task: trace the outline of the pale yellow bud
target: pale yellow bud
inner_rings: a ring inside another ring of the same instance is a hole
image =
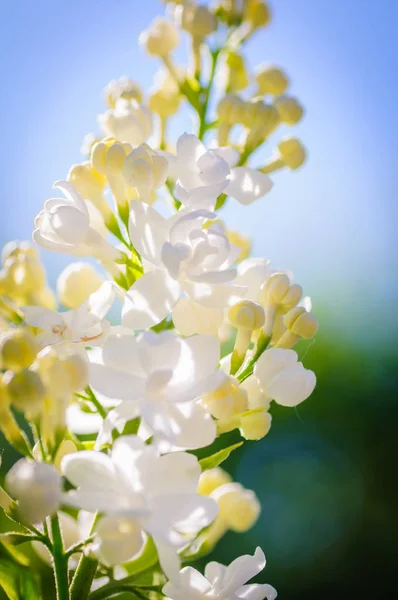
[[[89,133],[84,136],[81,146],[80,151],[82,155],[86,157],[90,157],[93,146],[97,143],[101,141],[101,138],[100,138],[93,133]]]
[[[63,363],[69,377],[69,383],[71,391],[77,392],[85,388],[88,384],[88,367],[87,360],[80,354],[75,353],[68,356],[63,359]]]
[[[179,93],[170,94],[160,88],[152,93],[148,100],[148,105],[151,111],[159,115],[162,119],[166,119],[177,112],[180,105],[181,97]]]
[[[232,480],[229,474],[220,467],[215,467],[217,468],[210,469],[203,472],[200,476],[197,492],[202,495],[208,496],[217,488],[227,483],[230,483]]]
[[[106,185],[106,178],[100,173],[94,169],[90,162],[83,162],[85,163],[73,165],[68,174],[67,178],[75,187],[84,199],[89,200],[102,194]]]
[[[110,108],[114,109],[119,98],[123,98],[127,100],[134,100],[141,104],[143,97],[142,91],[138,84],[126,77],[123,77],[118,80],[113,80],[109,82],[104,91],[105,98],[107,103]]]
[[[149,54],[154,56],[167,57],[176,47],[179,43],[179,34],[177,29],[172,21],[159,17],[157,17],[151,24],[149,28],[141,33],[139,40],[140,42]]]
[[[294,307],[284,316],[284,323],[288,330],[289,330],[294,334],[305,339],[309,339],[313,337],[318,330],[318,322],[315,316],[311,313],[307,312],[304,307]]]
[[[294,170],[300,167],[304,163],[306,156],[306,150],[298,139],[293,137],[289,138],[285,138],[279,143],[278,148],[279,153],[266,164],[261,170],[263,173],[269,173],[285,167]]]
[[[25,241],[21,242],[15,241],[11,241],[4,245],[2,250],[1,255],[2,264],[4,265],[8,257],[18,257],[22,255],[30,256],[32,258],[39,258],[39,254],[36,248],[32,246],[31,242]]]
[[[23,431],[19,427],[10,409],[11,399],[8,393],[7,386],[7,377],[3,376],[0,379],[0,430],[9,443],[22,454],[26,455],[30,455],[30,448],[28,440]]]
[[[240,416],[240,431],[242,436],[247,440],[259,440],[266,436],[270,429],[271,425],[271,415],[265,410],[255,410],[253,411],[249,411]]]
[[[302,165],[305,160],[306,155],[305,150],[301,143],[298,139],[294,138],[287,138],[282,140],[278,146],[278,148],[283,158],[285,165],[289,168],[293,170],[298,168]]]
[[[202,397],[202,403],[208,412],[217,419],[227,421],[232,417],[241,413],[247,410],[248,403],[247,394],[242,388],[240,388],[236,379],[232,377],[226,377],[223,383],[213,391],[206,394]]]
[[[25,413],[30,418],[37,416],[41,411],[46,391],[40,376],[35,372],[26,368],[15,373],[8,371],[4,376],[3,381],[6,386],[8,395],[13,406],[18,410]]]
[[[54,465],[60,473],[61,471],[60,466],[63,458],[68,455],[77,452],[77,448],[72,440],[64,440],[60,445],[56,453],[54,461]]]
[[[248,329],[252,331],[261,328],[264,324],[264,309],[257,303],[247,300],[243,300],[230,307],[228,314],[228,318],[233,325],[238,328]]]
[[[265,301],[271,304],[276,306],[282,304],[284,299],[290,288],[290,282],[289,277],[285,274],[281,273],[277,273],[272,275],[265,284],[262,289],[262,293]]]
[[[293,125],[300,121],[303,115],[304,111],[303,107],[301,106],[296,98],[284,95],[286,96],[279,96],[274,100],[274,104],[278,112],[281,121],[288,125]]]
[[[226,63],[227,68],[228,66],[228,77],[227,90],[231,92],[235,92],[244,89],[248,86],[249,82],[249,78],[247,72],[244,59],[241,55],[234,52],[230,52],[227,56]]]
[[[262,67],[256,74],[256,79],[258,86],[260,95],[267,95],[280,96],[285,92],[289,84],[288,78],[284,71],[277,67],[273,66]]]
[[[232,530],[236,532],[244,532],[250,529],[254,525],[258,518],[261,511],[261,506],[257,497],[254,491],[246,489],[238,483],[227,483],[215,489],[212,493],[210,497],[217,501],[219,508],[219,518]]]
[[[271,16],[270,10],[267,4],[260,0],[246,0],[244,8],[244,20],[249,22],[253,30],[259,28],[266,26],[270,22]]]
[[[39,349],[36,342],[35,338],[30,331],[24,328],[10,329],[0,335],[0,367],[4,370],[18,371],[31,365],[35,359]]]
[[[113,138],[105,138],[105,139],[95,144],[92,149],[91,156],[91,163],[94,169],[98,172],[105,175],[114,174],[120,174],[125,157],[133,150],[131,144],[119,142]]]
[[[31,302],[29,302],[26,304],[41,306],[47,308],[51,310],[55,310],[57,306],[57,301],[54,293],[49,287],[44,287],[44,288],[35,293]]]
[[[185,4],[183,7],[181,17],[181,27],[195,38],[199,40],[203,40],[207,36],[217,29],[217,20],[216,18],[205,5]]]
[[[244,117],[246,103],[240,98],[232,94],[227,94],[219,103],[217,109],[218,116],[221,122],[225,123],[232,126],[237,123],[241,123]]]
[[[79,262],[69,264],[59,276],[57,282],[57,294],[62,304],[67,308],[74,310],[78,308],[92,293],[96,292],[103,283],[103,279],[91,265],[91,263]]]
[[[288,291],[284,297],[283,302],[283,308],[285,311],[290,309],[297,305],[300,301],[302,297],[303,291],[302,287],[298,284],[293,284]]]
[[[37,258],[33,258],[28,255],[19,255],[16,257],[11,255],[5,262],[4,268],[8,276],[10,286],[13,287],[14,291],[22,295],[30,292],[33,290],[41,289],[46,284],[46,274],[43,266]]]

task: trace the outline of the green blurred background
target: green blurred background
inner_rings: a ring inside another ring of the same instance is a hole
[[[318,376],[318,385],[312,397],[294,410],[272,406],[273,424],[269,435],[259,443],[246,443],[225,465],[237,480],[256,491],[264,508],[256,528],[244,535],[226,534],[211,558],[227,563],[260,544],[269,559],[262,580],[274,584],[283,600],[396,597],[398,488],[396,472],[397,445],[397,306],[396,193],[397,74],[398,58],[398,5],[394,0],[335,2],[275,0],[271,5],[275,17],[269,29],[259,32],[246,53],[250,64],[270,60],[285,67],[293,81],[292,91],[307,106],[306,118],[294,132],[309,148],[309,161],[298,173],[277,173],[272,196],[248,208],[229,203],[223,215],[228,224],[254,236],[254,255],[270,257],[276,265],[291,270],[310,296],[321,326],[315,341],[299,346],[300,357]],[[71,164],[81,160],[78,151],[83,134],[96,128],[95,115],[105,109],[99,91],[110,79],[126,73],[148,88],[157,65],[137,49],[137,35],[161,9],[161,2],[149,0],[143,4],[130,0],[77,0],[33,3],[28,0],[16,0],[3,7],[0,66],[4,88],[0,100],[2,119],[1,205],[0,242],[30,237],[33,218],[51,192],[52,181],[65,176]],[[52,285],[69,258],[43,253]],[[16,457],[6,448],[3,457],[3,473]],[[190,130],[191,122],[183,116],[177,131]],[[279,134],[269,142],[271,150]],[[183,49],[176,57],[184,61]]]

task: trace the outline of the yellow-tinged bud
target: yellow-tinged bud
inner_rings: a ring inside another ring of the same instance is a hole
[[[241,415],[240,420],[240,431],[242,436],[247,440],[257,440],[261,439],[267,435],[270,429],[272,417],[266,410],[252,410],[254,411],[249,411]]]
[[[263,173],[270,173],[285,167],[294,170],[299,168],[304,163],[306,156],[306,150],[297,138],[292,137],[290,138],[286,138],[281,141],[278,146],[279,153],[266,164],[261,170]]]
[[[252,301],[246,300],[242,300],[234,305],[229,309],[228,316],[231,323],[237,328],[248,329],[251,331],[261,328],[264,324],[264,309],[258,304]]]
[[[88,367],[87,360],[80,354],[76,353],[68,356],[63,359],[63,363],[69,377],[69,381],[70,387],[72,392],[77,392],[85,388],[88,384]]]
[[[31,242],[25,241],[20,242],[16,241],[9,241],[3,248],[1,254],[1,259],[3,266],[9,257],[18,257],[22,255],[27,256],[38,259],[39,258],[39,254],[36,248],[32,246]]]
[[[143,97],[142,91],[139,85],[126,77],[122,77],[118,80],[112,80],[105,88],[104,93],[107,104],[112,109],[114,109],[119,98],[123,98],[127,100],[134,100],[141,104]]]
[[[258,518],[261,511],[261,506],[257,497],[254,491],[246,489],[238,483],[227,483],[217,488],[212,492],[211,496],[217,503],[219,507],[219,518],[232,530],[236,532],[244,532],[250,529],[254,525]]]
[[[175,48],[179,42],[179,34],[177,29],[173,22],[164,18],[158,17],[151,23],[149,28],[141,33],[139,40],[148,53],[149,54],[154,56],[167,57]]]
[[[294,307],[284,317],[284,325],[295,334],[305,339],[309,339],[313,337],[318,330],[318,322],[315,316],[311,313],[307,312],[304,307]]]
[[[0,367],[4,370],[18,371],[31,365],[35,359],[39,350],[35,338],[30,331],[24,328],[10,329],[0,335]]]
[[[208,412],[217,419],[224,421],[227,421],[236,415],[238,415],[247,410],[248,400],[246,391],[239,387],[239,385],[236,379],[232,377],[226,377],[222,384],[213,391],[206,394],[202,397],[202,403]]]
[[[41,306],[47,308],[51,310],[55,310],[57,306],[57,301],[54,293],[49,287],[45,287],[33,294],[32,301],[30,301],[26,304]]]
[[[77,448],[72,440],[64,440],[60,445],[56,453],[54,461],[54,465],[60,473],[61,471],[60,466],[63,458],[69,454],[77,452]]]
[[[148,100],[148,105],[151,111],[159,115],[162,119],[166,119],[177,112],[180,105],[181,97],[179,93],[170,94],[161,89],[158,89],[152,93]]]
[[[217,19],[208,8],[207,6],[199,4],[198,5],[192,4],[184,4],[182,9],[181,20],[182,29],[190,33],[190,35],[198,40],[202,40],[216,30],[217,26]]]
[[[86,157],[90,157],[93,146],[97,143],[101,141],[101,138],[100,138],[93,133],[89,133],[84,136],[81,146],[80,151],[82,155]]]
[[[252,29],[264,27],[270,22],[271,16],[270,10],[267,4],[261,0],[246,0],[244,8],[244,20],[250,23]]]
[[[91,163],[94,169],[98,172],[105,175],[112,174],[120,174],[125,157],[132,151],[132,146],[125,142],[119,142],[113,138],[105,138],[105,139],[93,145],[91,153]]]
[[[227,90],[231,92],[236,92],[240,90],[244,89],[248,86],[249,82],[249,78],[247,72],[244,59],[241,55],[235,52],[229,52],[227,56],[226,63],[227,68],[228,66],[228,77]]]
[[[269,66],[263,67],[256,73],[256,79],[258,86],[260,95],[267,95],[280,96],[285,92],[289,84],[288,78],[284,71],[275,66]]]
[[[276,273],[271,276],[264,285],[262,289],[262,293],[265,301],[271,304],[276,306],[282,304],[284,299],[290,288],[290,282],[289,278],[286,274],[280,273]]]
[[[37,258],[34,258],[28,255],[21,255],[21,254],[16,257],[11,255],[5,262],[4,266],[11,290],[22,295],[31,292],[31,291],[43,288],[46,283],[46,277],[44,267]]]
[[[31,454],[29,443],[27,438],[23,431],[19,427],[10,409],[11,399],[8,393],[5,376],[0,377],[0,430],[3,434],[8,442],[22,454],[27,455]]]
[[[6,386],[8,395],[13,406],[18,410],[25,413],[29,418],[33,418],[38,415],[41,411],[46,391],[40,376],[35,372],[25,368],[16,373],[9,371],[4,375],[3,381]]]
[[[91,265],[91,263],[79,262],[69,264],[59,276],[57,282],[57,293],[60,301],[65,307],[73,310],[78,308],[92,293],[96,292],[103,283],[103,279]]]
[[[293,125],[300,121],[305,111],[296,98],[286,95],[277,97],[274,101],[274,104],[277,110],[281,121],[288,125]]]
[[[89,200],[95,198],[103,193],[103,191],[106,185],[106,178],[93,167],[89,161],[83,163],[74,165],[71,168],[68,174],[67,178],[75,187],[84,199]]]
[[[229,474],[220,467],[215,467],[217,468],[210,469],[203,472],[200,476],[198,487],[198,493],[202,495],[208,496],[217,488],[223,485],[232,481],[232,479]]]
[[[241,249],[241,252],[235,262],[240,262],[244,260],[249,257],[252,248],[252,244],[250,238],[241,234],[240,232],[226,230],[226,234],[229,241],[234,245]]]
[[[227,94],[219,103],[217,109],[217,113],[219,118],[221,122],[225,123],[231,126],[238,123],[241,123],[244,117],[246,103],[242,99],[237,96],[232,94]]]

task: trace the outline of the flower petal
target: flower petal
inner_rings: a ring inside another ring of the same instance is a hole
[[[185,336],[189,336],[197,333],[217,335],[218,328],[223,324],[223,310],[220,308],[213,308],[205,307],[195,302],[187,296],[179,300],[173,310],[172,315],[174,324],[179,333]]]
[[[163,244],[166,240],[168,228],[166,219],[160,215],[157,211],[148,204],[139,201],[135,201],[131,204],[129,224],[129,231],[131,239],[135,247],[144,258],[154,264],[159,265],[160,261],[161,251]]]
[[[145,274],[139,279],[135,283],[126,294],[125,301],[122,312],[122,322],[123,326],[138,329],[145,329],[154,326],[167,317],[179,298],[181,289],[179,283],[172,279],[165,270],[155,270]]]
[[[273,185],[272,180],[266,175],[257,170],[246,167],[236,167],[231,170],[231,175],[230,182],[225,193],[237,199],[241,204],[246,205],[250,204],[270,191]]]

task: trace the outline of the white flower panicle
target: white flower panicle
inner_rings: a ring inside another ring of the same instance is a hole
[[[271,20],[267,4],[261,0],[217,1],[216,5],[170,0],[167,7],[168,18],[159,17],[139,36],[142,49],[162,63],[148,94],[131,78],[112,80],[105,89],[106,110],[98,118],[100,132],[85,137],[83,152],[86,160],[71,166],[66,178],[53,184],[65,196],[48,199],[34,221],[33,241],[41,248],[84,260],[67,265],[57,280],[57,296],[51,291],[37,250],[27,242],[8,243],[2,252],[0,276],[0,432],[22,456],[5,477],[6,492],[0,486],[0,506],[21,527],[1,534],[4,543],[33,543],[36,550],[53,567],[56,600],[101,600],[126,591],[137,597],[164,597],[170,600],[275,600],[276,592],[270,585],[249,583],[266,566],[262,549],[235,559],[228,567],[210,561],[203,574],[184,565],[212,552],[221,537],[250,530],[260,518],[261,506],[254,490],[247,490],[218,465],[247,440],[262,440],[270,431],[274,402],[287,410],[306,400],[315,389],[316,376],[299,361],[296,345],[306,345],[317,333],[318,323],[300,285],[266,259],[250,257],[251,241],[245,234],[228,228],[228,209],[230,198],[252,211],[252,219],[264,219],[273,184],[268,174],[302,166],[306,149],[296,137],[280,138],[270,158],[259,161],[267,140],[301,120],[305,111],[290,90],[290,79],[280,67],[262,66],[252,73],[243,46]],[[190,59],[177,65],[173,54],[184,37],[189,39]],[[176,118],[190,112],[192,126],[185,134]]]

